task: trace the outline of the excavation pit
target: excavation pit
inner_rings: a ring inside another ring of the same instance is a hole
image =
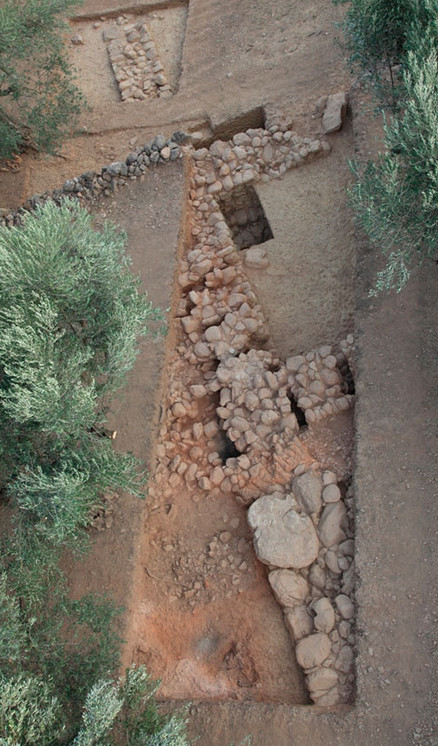
[[[235,245],[240,251],[261,244],[274,238],[271,228],[259,198],[253,186],[241,185],[220,197],[220,206],[225,219],[231,231]]]

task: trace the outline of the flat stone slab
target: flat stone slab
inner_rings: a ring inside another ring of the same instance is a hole
[[[259,559],[266,564],[282,568],[289,568],[300,569],[308,566],[316,559],[318,552],[318,538],[311,519],[307,516],[299,513],[297,503],[291,495],[284,497],[281,492],[259,498],[248,510],[248,522],[254,533],[254,548]]]

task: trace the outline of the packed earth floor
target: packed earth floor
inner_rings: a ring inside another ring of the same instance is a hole
[[[94,212],[97,224],[108,218],[126,228],[133,265],[152,301],[168,311],[168,336],[144,342],[126,388],[110,414],[118,448],[132,450],[147,463],[151,475],[144,504],[123,494],[95,516],[93,553],[69,570],[74,595],[103,587],[125,606],[123,664],[144,663],[162,682],[158,695],[168,707],[191,701],[189,729],[196,743],[225,746],[251,735],[254,746],[329,744],[434,744],[433,592],[434,422],[436,367],[436,295],[432,273],[419,274],[403,296],[371,302],[366,296],[377,264],[373,252],[353,229],[346,196],[349,157],[367,158],[375,149],[379,130],[359,89],[352,87],[333,39],[340,10],[326,3],[213,2],[135,3],[125,8],[89,0],[72,22],[71,53],[92,108],[85,121],[86,131],[65,145],[62,158],[25,159],[1,179],[0,219],[8,225],[20,219],[19,204],[30,208],[50,197],[75,195]]]

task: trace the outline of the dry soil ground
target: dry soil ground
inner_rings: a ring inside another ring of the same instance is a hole
[[[353,706],[326,712],[309,706],[279,611],[253,553],[243,511],[230,496],[213,495],[202,503],[187,492],[141,503],[122,495],[97,536],[91,556],[70,570],[74,593],[104,588],[124,604],[124,662],[143,661],[163,680],[163,699],[191,699],[189,730],[200,746],[228,746],[251,734],[254,746],[381,744],[438,744],[436,725],[435,594],[436,460],[437,306],[435,265],[424,268],[402,295],[370,301],[366,297],[376,266],[376,256],[359,234],[353,235],[344,189],[349,176],[344,159],[356,152],[362,159],[375,149],[374,123],[357,95],[353,99],[354,115],[341,134],[333,136],[330,156],[260,187],[259,194],[273,230],[271,276],[250,277],[271,325],[271,344],[285,354],[338,340],[355,327],[357,357],[354,484],[356,500],[357,633],[357,696]],[[17,172],[1,172],[0,207],[14,207],[31,194],[59,186],[67,178],[126,156],[129,150],[162,130],[166,136],[177,129],[201,132],[207,140],[256,125],[263,109],[287,114],[300,135],[317,134],[320,122],[311,116],[318,97],[350,86],[341,55],[334,45],[334,23],[343,11],[324,1],[192,0],[188,3],[133,2],[123,8],[109,1],[87,0],[71,30],[82,35],[85,45],[71,49],[92,108],[84,117],[85,132],[65,144],[59,157],[23,157]],[[178,296],[174,281],[177,257],[184,250],[186,175],[180,163],[149,170],[142,184],[134,183],[96,207],[97,220],[109,217],[126,228],[133,262],[155,304],[174,309]],[[122,399],[113,407],[118,447],[136,451],[154,473],[168,385],[174,375],[188,376],[174,367],[175,328],[171,318],[166,340],[145,342]],[[125,104],[119,101],[102,40],[102,31],[122,15],[148,18],[176,93],[169,99]],[[211,557],[205,547],[225,530],[232,535]],[[328,454],[328,435],[313,443],[320,459]],[[343,428],[343,457],[349,457],[351,431]]]

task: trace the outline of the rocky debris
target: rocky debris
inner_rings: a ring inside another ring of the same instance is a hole
[[[167,568],[166,576],[170,579],[166,593],[171,603],[178,600],[182,605],[192,608],[199,604],[215,601],[218,595],[224,594],[228,597],[241,593],[252,584],[255,571],[255,560],[248,541],[240,536],[233,530],[230,522],[230,531],[219,532],[211,537],[201,551],[195,551],[183,536],[164,536],[152,547],[161,554],[163,563]],[[154,572],[148,573],[151,578],[156,580]]]
[[[328,134],[334,132],[340,129],[347,113],[348,97],[345,92],[340,92],[328,96],[322,120],[322,134]]]
[[[304,412],[307,423],[311,424],[326,417],[348,409],[352,406],[354,398],[352,394],[347,393],[341,369],[346,362],[346,357],[342,347],[345,343],[341,342],[338,350],[330,346],[324,346],[315,351],[286,359],[286,365],[288,372],[288,383],[300,409]]]
[[[303,667],[310,696],[314,702],[327,705],[350,701],[354,682],[353,638],[351,623],[354,619],[354,576],[352,528],[353,516],[344,503],[352,497],[349,489],[344,499],[337,484],[335,472],[302,471],[298,466],[292,485],[292,493],[278,491],[258,498],[247,511],[248,522],[254,534],[253,541],[257,557],[270,568],[268,579],[277,600],[283,609],[285,624],[295,645],[298,663]]]
[[[154,40],[152,38],[147,26],[143,21],[135,24],[126,24],[103,30],[103,38],[107,46],[110,61],[119,90],[122,101],[130,101],[145,100],[150,98],[171,96],[172,92],[163,69]]]
[[[295,500],[289,495],[283,496],[280,492],[260,497],[248,510],[248,522],[254,533],[254,548],[259,559],[266,564],[284,568],[301,568],[309,566],[316,558],[318,554],[318,541],[316,532],[312,522],[307,516],[299,514]]]
[[[274,440],[277,444],[289,442],[298,431],[298,424],[295,416],[291,411],[290,402],[287,395],[287,371],[271,353],[261,350],[250,349],[247,353],[242,353],[238,356],[225,358],[217,368],[215,379],[210,385],[216,388],[216,381],[220,388],[220,405],[216,410],[228,438],[234,443],[239,451],[270,451]]]

